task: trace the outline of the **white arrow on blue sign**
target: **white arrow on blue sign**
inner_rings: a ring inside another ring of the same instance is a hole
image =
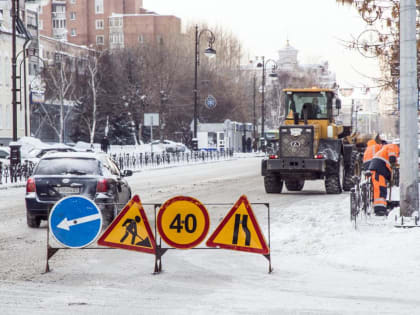
[[[50,213],[49,220],[49,228],[55,240],[60,244],[66,247],[75,248],[80,248],[85,247],[92,243],[100,234],[102,225],[102,216],[101,212],[94,202],[83,196],[70,196],[62,199],[56,203]]]
[[[217,103],[216,98],[213,96],[212,95],[208,95],[205,100],[205,104],[208,109],[212,109],[216,107]]]

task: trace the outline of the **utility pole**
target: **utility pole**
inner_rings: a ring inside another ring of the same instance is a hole
[[[400,108],[400,174],[400,211],[402,216],[411,216],[413,212],[419,210],[418,175],[418,161],[417,144],[418,124],[417,120],[418,114],[417,62],[416,29],[416,0],[400,0]]]

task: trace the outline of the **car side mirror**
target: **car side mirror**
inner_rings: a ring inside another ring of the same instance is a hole
[[[335,106],[337,110],[340,110],[341,108],[341,100],[340,99],[336,99],[335,102]]]
[[[124,170],[122,174],[123,177],[128,177],[133,175],[133,172],[130,170]]]

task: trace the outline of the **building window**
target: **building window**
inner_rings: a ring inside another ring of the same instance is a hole
[[[144,43],[144,37],[141,33],[139,36],[139,43],[142,44]]]
[[[19,126],[19,129],[23,129],[24,127],[24,113],[23,108],[24,107],[20,106],[20,111],[19,109],[20,114],[19,112],[20,119],[18,119],[19,123],[18,122]]]
[[[4,81],[6,86],[9,86],[9,81],[11,81],[11,77],[9,77],[10,69],[9,70],[10,65],[8,57],[5,57],[5,66],[4,70],[5,68],[4,76],[5,74],[5,79]]]
[[[73,28],[71,30],[71,36],[76,36],[76,30],[77,29]]]
[[[71,5],[72,4],[76,4],[76,0],[70,0]]]
[[[6,129],[10,129],[11,127],[11,120],[13,120],[8,118],[11,117],[11,107],[13,107],[9,104],[7,105],[6,106],[6,113],[5,117],[6,117],[5,123],[6,121],[5,128]]]
[[[104,45],[104,37],[103,35],[99,35],[97,36],[96,37],[96,44],[99,45]]]
[[[56,5],[53,10],[53,14],[54,12],[57,13],[65,13],[65,6],[63,5]]]
[[[71,12],[70,15],[70,20],[76,20],[76,13],[75,12]]]
[[[39,24],[38,23],[38,28],[39,30],[43,30],[43,20],[39,20],[38,22]]]
[[[104,20],[96,20],[96,29],[104,29]]]
[[[95,0],[95,13],[98,14],[102,14],[104,13],[104,9],[103,0]]]

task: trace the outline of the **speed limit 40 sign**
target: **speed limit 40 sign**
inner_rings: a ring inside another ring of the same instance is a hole
[[[159,211],[157,219],[157,225],[160,236],[167,244],[175,248],[182,249],[187,249],[195,247],[201,243],[205,238],[208,232],[210,224],[210,220],[207,210],[203,204],[195,198],[183,196],[177,196],[166,201]]]

